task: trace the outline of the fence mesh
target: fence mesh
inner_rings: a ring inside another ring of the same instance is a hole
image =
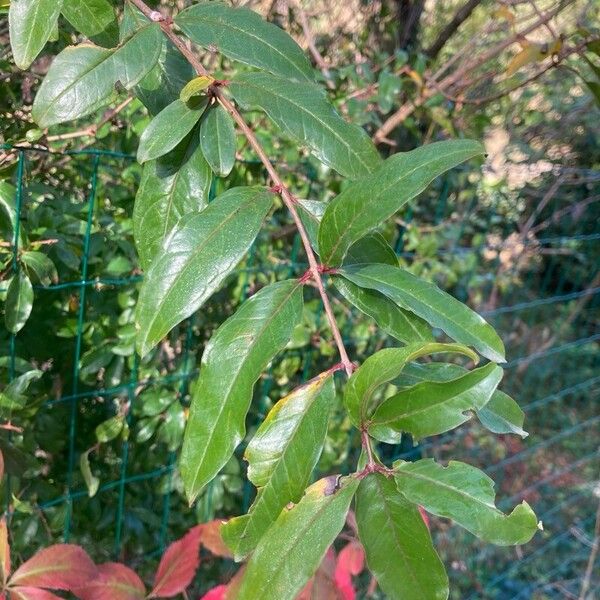
[[[132,432],[147,415],[141,412],[145,393],[154,400],[167,390],[185,406],[202,345],[212,332],[203,328],[231,310],[230,292],[243,301],[258,280],[297,276],[305,270],[298,240],[293,241],[291,255],[267,256],[256,246],[231,279],[232,283],[211,302],[206,317],[194,316],[176,330],[174,349],[163,348],[151,362],[138,360],[126,340],[111,340],[110,362],[103,363],[104,379],[90,377],[88,359],[101,332],[127,315],[141,277],[135,262],[130,220],[136,177],[133,156],[97,150],[56,154],[34,149],[4,147],[16,155],[14,210],[16,214],[10,271],[17,274],[25,227],[34,231],[48,215],[33,218],[28,211],[31,203],[50,203],[60,196],[67,225],[59,237],[70,241],[53,249],[70,268],[64,278],[47,286],[36,285],[32,319],[18,335],[4,336],[2,356],[10,382],[19,374],[22,357],[40,356],[50,364],[49,373],[58,372],[41,405],[35,426],[50,440],[62,478],[19,499],[33,503],[36,518],[47,520],[49,539],[79,542],[104,558],[115,557],[137,565],[159,555],[171,539],[197,520],[207,520],[237,508],[227,497],[239,497],[245,509],[251,503],[251,487],[242,483],[237,460],[226,467],[223,475],[206,489],[194,511],[183,504],[175,466],[179,431],[175,425],[151,448],[125,439],[92,466],[101,481],[96,495],[90,498],[79,469],[80,454],[88,449],[94,428],[124,404]],[[582,199],[599,183],[600,175],[587,173],[587,185],[566,183],[568,194],[557,195],[531,223],[560,214],[548,237],[532,236],[502,222],[502,196],[481,209],[469,200],[456,215],[451,177],[437,182],[432,225],[446,237],[444,245],[433,249],[431,256],[459,276],[440,277],[454,294],[478,308],[502,335],[508,351],[503,389],[517,399],[525,412],[529,437],[493,436],[474,424],[415,445],[405,441],[399,448],[384,448],[387,458],[457,458],[481,467],[496,481],[500,508],[506,510],[524,498],[533,506],[545,526],[530,545],[507,549],[480,544],[473,536],[442,520],[435,520],[432,528],[458,598],[549,598],[576,597],[590,557],[599,498],[599,397],[600,235],[594,222],[568,212],[574,185],[579,185]],[[317,357],[330,350],[322,340],[293,348],[262,377],[250,418],[255,424],[264,414],[272,388],[293,379],[311,378]],[[410,240],[410,221],[421,217],[411,211],[395,226],[396,253],[410,265],[416,256]],[[362,338],[347,317],[343,334],[361,352],[381,344],[365,329]],[[175,409],[161,414],[162,429],[183,418]],[[10,478],[3,493],[8,507],[14,503]],[[355,455],[357,439],[349,438],[346,461]],[[593,568],[591,588],[594,595],[600,584],[599,572]],[[466,234],[466,223],[476,223],[482,235]],[[112,540],[112,548],[99,548],[98,538]],[[489,231],[498,232],[498,244],[490,244]],[[316,173],[309,170],[307,196]],[[23,534],[32,521],[22,517]],[[427,274],[427,259],[417,266]],[[276,232],[286,223],[275,223]]]

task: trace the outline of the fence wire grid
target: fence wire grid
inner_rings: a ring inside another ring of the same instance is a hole
[[[600,294],[597,258],[600,254],[599,224],[565,217],[549,237],[524,238],[509,247],[511,261],[505,262],[501,247],[482,272],[481,258],[489,249],[489,240],[482,238],[478,247],[464,241],[464,222],[474,206],[468,205],[454,230],[452,242],[437,252],[437,259],[450,266],[467,257],[459,280],[451,282],[452,292],[473,304],[472,287],[488,290],[477,308],[499,331],[508,347],[503,389],[517,400],[525,412],[528,437],[494,436],[473,423],[415,446],[409,443],[382,449],[388,459],[452,458],[480,466],[495,480],[500,509],[508,510],[523,499],[531,503],[545,526],[532,543],[516,548],[497,548],[479,543],[473,536],[442,520],[433,520],[433,534],[451,579],[454,597],[508,599],[577,597],[589,562],[600,492],[599,486]],[[42,307],[48,312],[42,333],[36,318],[16,335],[3,334],[1,355],[9,383],[18,375],[23,356],[36,357],[40,336],[55,336],[56,348],[38,348],[51,367],[68,373],[45,394],[36,427],[63,426],[63,430],[44,434],[65,437],[56,447],[64,478],[28,496],[26,485],[20,500],[32,503],[34,516],[12,513],[24,532],[36,518],[48,521],[48,541],[73,541],[106,558],[118,558],[136,566],[153,562],[169,542],[198,520],[207,520],[239,508],[228,503],[228,496],[240,497],[242,509],[250,506],[252,491],[248,484],[242,486],[239,469],[233,462],[205,492],[194,510],[183,503],[176,471],[177,440],[164,439],[149,452],[131,439],[112,444],[101,461],[92,459],[93,470],[101,482],[92,499],[79,471],[79,460],[96,425],[115,413],[115,399],[128,407],[127,420],[132,432],[139,422],[140,390],[168,389],[185,404],[197,367],[201,344],[209,335],[195,316],[178,329],[175,357],[161,351],[157,365],[141,364],[125,343],[118,375],[99,382],[82,373],[82,359],[90,350],[90,329],[104,313],[108,322],[131,309],[131,296],[142,277],[133,263],[130,218],[114,200],[110,206],[104,201],[122,187],[123,207],[132,208],[135,177],[130,174],[135,158],[123,153],[94,150],[56,154],[37,149],[4,147],[19,155],[13,176],[15,224],[9,275],[18,273],[24,227],[42,226],[25,218],[29,202],[48,202],[48,188],[60,189],[63,183],[62,169],[76,165],[80,194],[68,200],[77,217],[67,235],[79,244],[77,277],[68,277],[47,286],[35,285],[34,316]],[[230,280],[239,301],[251,294],[255,277],[286,278],[303,274],[299,240],[294,238],[291,257],[266,263],[255,247]],[[292,349],[261,379],[250,419],[257,423],[268,406],[266,399],[274,386],[287,381],[285,363],[301,379],[310,378],[322,348],[311,344]],[[436,187],[435,223],[443,223],[452,214],[450,181],[444,178]],[[120,252],[130,261],[109,270],[98,262],[100,244],[108,240]],[[410,264],[415,255],[407,241],[410,210],[395,235],[397,254]],[[366,329],[362,339],[347,319],[343,333],[349,344],[363,350],[374,342]],[[45,187],[34,194],[28,170],[38,165],[46,175]],[[9,479],[2,492],[9,511],[18,482]],[[592,566],[589,598],[600,593],[600,572]],[[104,211],[122,215],[124,226],[116,230]],[[488,226],[499,214],[494,206],[485,208]],[[549,213],[565,210],[558,195]],[[225,291],[208,304],[228,303]],[[600,174],[591,173],[589,179],[597,189]],[[503,289],[497,284],[501,276],[512,282]],[[353,456],[351,437],[346,462]],[[544,259],[544,271],[532,267]],[[515,232],[506,231],[503,243]]]

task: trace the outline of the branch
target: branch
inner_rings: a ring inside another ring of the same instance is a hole
[[[478,57],[471,59],[467,58],[456,70],[440,81],[431,78],[419,97],[411,104],[407,103],[403,105],[385,121],[374,134],[373,139],[376,144],[383,142],[394,129],[398,126],[418,107],[423,105],[425,101],[438,92],[447,92],[466,76],[490,60],[494,58],[515,42],[546,23],[575,0],[565,0],[552,10],[543,15],[527,27],[504,40],[491,48]],[[446,71],[442,68],[441,72]]]
[[[476,7],[481,4],[482,0],[469,0],[460,8],[459,8],[455,15],[440,33],[435,41],[428,48],[424,50],[424,53],[433,59],[436,58],[439,53],[449,40],[456,32],[465,20],[467,20]]]
[[[250,127],[245,121],[232,102],[224,95],[218,86],[212,86],[212,92],[222,107],[229,112],[264,166],[292,217],[300,235],[308,260],[310,271],[318,289],[333,336],[345,371],[349,377],[352,373],[354,367],[349,358],[327,294],[322,279],[319,265],[311,245],[305,228],[295,207],[297,201],[275,169],[273,165]],[[162,30],[190,63],[199,75],[209,75],[200,61],[191,51],[173,30],[172,21],[152,10],[141,0],[130,0],[142,13],[155,22],[159,22]]]

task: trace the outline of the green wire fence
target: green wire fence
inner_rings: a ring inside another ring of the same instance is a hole
[[[500,332],[506,342],[508,359],[503,389],[515,397],[526,413],[528,439],[492,435],[473,424],[414,446],[408,439],[399,447],[382,447],[385,457],[411,459],[427,456],[460,459],[482,467],[496,480],[500,507],[506,511],[524,498],[533,505],[545,527],[530,545],[511,550],[479,544],[472,536],[438,519],[432,528],[452,581],[455,598],[563,598],[567,593],[576,597],[588,565],[599,498],[600,364],[600,282],[597,276],[600,253],[600,235],[596,221],[563,218],[547,237],[521,237],[517,243],[506,246],[515,229],[502,224],[496,205],[487,206],[478,226],[483,233],[505,227],[495,261],[481,259],[489,244],[484,236],[466,235],[467,220],[477,206],[473,198],[456,220],[452,179],[446,176],[436,189],[433,226],[456,222],[451,240],[431,258],[451,268],[460,263],[459,275],[450,285],[452,292],[473,303]],[[46,389],[35,432],[46,436],[45,423],[60,421],[67,439],[56,442],[56,464],[66,466],[51,490],[38,483],[33,495],[21,481],[21,501],[31,501],[34,516],[12,516],[26,524],[38,519],[48,520],[49,537],[82,543],[89,551],[139,564],[159,555],[170,541],[194,523],[248,508],[253,490],[240,476],[238,459],[226,468],[222,479],[208,486],[196,509],[188,509],[178,491],[176,443],[158,445],[149,453],[130,439],[123,440],[93,471],[101,470],[101,483],[91,499],[77,465],[96,424],[114,414],[111,399],[126,404],[126,422],[133,432],[144,389],[166,388],[185,405],[197,368],[200,348],[220,318],[216,307],[208,318],[192,317],[175,332],[175,357],[162,349],[152,363],[140,362],[134,353],[126,354],[111,386],[82,376],[82,364],[95,318],[114,323],[131,308],[131,296],[142,277],[133,264],[126,273],[108,274],[99,263],[99,246],[107,240],[124,255],[132,256],[130,217],[134,191],[133,156],[94,149],[53,154],[40,149],[3,146],[16,155],[14,210],[16,214],[9,274],[18,274],[23,229],[42,226],[25,218],[29,202],[45,203],[50,190],[67,186],[60,170],[75,169],[81,191],[68,190],[78,215],[66,237],[80,243],[78,276],[35,288],[35,308],[50,310],[42,331],[32,329],[39,320],[16,335],[3,335],[1,356],[10,382],[17,376],[21,359],[36,357],[38,340],[45,336],[59,341],[46,343],[41,351],[63,375],[53,390]],[[232,291],[243,301],[260,278],[298,277],[307,267],[299,260],[300,244],[296,236],[289,256],[266,256],[258,241],[226,290],[214,300],[214,307],[229,305]],[[322,341],[292,347],[261,381],[248,427],[263,417],[274,382],[283,387],[313,376],[324,347]],[[385,342],[379,337],[356,331],[356,318],[342,320],[344,339],[361,354]],[[419,212],[410,208],[395,235],[395,251],[409,264],[418,259],[407,247],[411,219],[420,220]],[[29,167],[35,167],[44,181],[39,200],[30,190]],[[359,441],[352,436],[337,445],[346,449],[345,460],[356,456]],[[583,197],[600,184],[600,174],[587,173],[588,185],[574,192]],[[573,198],[571,188],[546,211],[561,210]],[[3,492],[7,507],[14,505],[13,484],[9,478]],[[122,228],[116,228],[104,211],[121,214]],[[205,577],[223,577],[234,570],[229,564]],[[593,568],[590,589],[598,591],[600,573]],[[307,195],[317,183],[314,170],[309,172]],[[105,200],[118,193],[122,203],[111,201],[107,210]],[[514,254],[508,263],[500,252],[507,248]],[[284,224],[277,222],[269,233],[280,231]],[[97,548],[112,537],[111,548]],[[323,319],[317,304],[315,322]],[[416,267],[428,269],[427,259]],[[332,461],[328,468],[344,469]]]

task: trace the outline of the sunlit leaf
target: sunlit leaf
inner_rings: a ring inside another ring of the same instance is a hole
[[[495,362],[505,362],[505,354],[503,342],[493,328],[478,314],[433,284],[419,278],[405,270],[388,265],[369,265],[357,267],[346,267],[341,270],[343,276],[363,288],[374,289],[384,294],[403,308],[416,314],[434,327],[438,327],[456,341],[473,347],[484,356]]]
[[[341,264],[344,257],[351,245],[393,215],[410,200],[423,191],[437,176],[469,159],[484,153],[484,148],[479,142],[468,140],[454,140],[434,143],[420,147],[410,152],[398,153],[391,156],[374,172],[349,186],[329,204],[322,219],[319,231],[319,251],[323,263],[329,266],[337,266]]]
[[[313,79],[313,70],[304,53],[292,38],[281,28],[264,20],[260,15],[246,8],[231,7],[222,2],[199,3],[182,11],[175,17],[175,22],[192,41],[208,49],[215,49],[220,53],[232,59],[285,77],[304,81]]]
[[[304,385],[276,403],[249,443],[244,456],[248,463],[248,479],[258,487],[257,497],[246,515],[229,520],[222,528],[223,537],[234,552],[235,560],[241,560],[251,552],[272,523],[276,520],[283,508],[290,502],[298,502],[310,480],[313,469],[321,453],[326,434],[329,412],[335,397],[332,375],[325,374]]]
[[[254,600],[258,598],[276,598],[280,600],[292,600],[316,571],[324,555],[343,527],[350,503],[360,481],[355,477],[344,478],[338,483],[338,477],[332,476],[320,480],[307,489],[306,493],[299,503],[290,508],[285,508],[263,538],[249,560],[236,600]]]
[[[9,23],[10,43],[15,64],[21,69],[27,69],[45,46],[51,35],[60,13],[63,0],[12,0],[9,7]]]
[[[12,277],[8,286],[5,305],[5,313],[4,317],[6,327],[9,332],[16,334],[22,329],[29,318],[32,310],[34,296],[31,282],[23,270],[21,270]]]
[[[228,175],[231,171],[235,162],[236,140],[234,125],[231,116],[219,105],[214,106],[216,107],[211,108],[203,119],[200,128],[200,144],[205,157],[215,174],[224,177]]]
[[[442,382],[425,381],[400,391],[381,402],[370,418],[369,433],[378,440],[381,435],[386,435],[390,428],[397,432],[410,432],[417,441],[424,437],[443,433],[459,426],[471,417],[470,411],[479,410],[485,406],[502,378],[503,370],[492,362],[450,381]]]
[[[261,187],[231,188],[212,202],[202,212],[189,214],[181,218],[162,245],[159,256],[152,263],[142,286],[136,310],[136,322],[138,330],[137,346],[139,354],[144,356],[176,325],[196,311],[212,294],[235,267],[252,244],[273,201],[274,194]]]
[[[328,100],[322,88],[309,82],[295,82],[267,73],[247,73],[236,76],[230,83],[229,88],[235,99],[243,108],[260,107],[284,133],[301,144],[306,145],[317,158],[343,175],[354,179],[372,173],[382,162],[375,147],[364,131],[355,125],[347,123],[335,110]]]
[[[413,463],[399,461],[394,464],[396,482],[399,490],[409,501],[422,505],[428,512],[451,519],[475,535],[488,542],[500,545],[509,545],[524,544],[532,538],[538,528],[536,516],[525,500],[507,516],[495,507],[494,482],[480,470],[470,465],[451,460],[446,468],[440,465],[432,459],[424,459]]]

